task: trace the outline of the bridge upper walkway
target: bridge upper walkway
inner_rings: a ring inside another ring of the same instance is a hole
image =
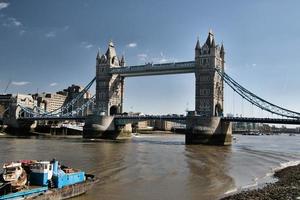
[[[177,62],[169,63],[157,64],[153,64],[149,63],[144,65],[139,65],[123,67],[119,67],[111,68],[110,71],[111,74],[118,74],[123,77],[145,76],[154,75],[178,74],[187,73],[193,73],[195,70],[195,62],[193,61],[188,61],[186,62]]]

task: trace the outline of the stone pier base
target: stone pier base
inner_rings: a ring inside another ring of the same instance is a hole
[[[9,133],[9,134],[20,135],[30,135],[32,131],[34,131],[35,126],[36,128],[36,121],[30,120],[23,119],[25,120],[19,119],[10,119],[9,121],[4,124],[7,124],[7,127],[5,131]]]
[[[210,118],[198,116],[187,116],[187,120],[186,135],[185,140],[186,144],[198,144],[221,145],[231,145],[232,141],[232,125],[230,122],[226,122],[222,121],[220,117],[212,117]]]
[[[92,116],[88,116],[85,122],[85,126],[83,128],[83,138],[89,138],[110,139],[116,139],[120,137],[131,137],[132,130],[131,125],[132,124],[128,124],[121,126],[116,126],[114,122],[114,116],[110,116],[90,115]]]

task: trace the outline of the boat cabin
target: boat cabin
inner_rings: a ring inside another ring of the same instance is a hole
[[[23,170],[21,164],[22,163],[11,162],[13,163],[8,163],[3,165],[3,171],[4,169],[3,176],[4,181],[10,182],[15,181],[17,181],[21,174],[22,174]]]
[[[31,174],[30,172],[30,180],[31,184],[43,186],[47,186],[48,185],[48,181],[52,178],[53,174],[53,164],[48,161],[40,161],[30,165]]]

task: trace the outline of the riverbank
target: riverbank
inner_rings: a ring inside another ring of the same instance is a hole
[[[242,191],[242,192],[226,197],[225,197],[220,200],[239,200],[258,199],[271,200],[275,199],[280,200],[296,200],[300,199],[300,163],[299,165],[293,166],[288,167],[275,172],[274,177],[278,179],[278,181],[274,183],[268,184],[265,187],[253,190]]]

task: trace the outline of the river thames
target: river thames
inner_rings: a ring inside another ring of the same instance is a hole
[[[43,159],[47,160],[55,158],[70,166],[81,169],[94,174],[100,178],[100,182],[86,194],[74,199],[98,199],[123,200],[142,199],[146,200],[167,199],[217,199],[229,192],[257,185],[262,182],[271,180],[269,176],[274,169],[288,164],[295,163],[300,160],[300,136],[279,135],[275,136],[248,136],[236,135],[232,146],[226,147],[222,146],[184,145],[184,135],[140,135],[128,140],[116,142],[76,139],[65,139],[57,138],[53,139],[39,138],[0,138],[0,165],[7,161],[26,159]]]

